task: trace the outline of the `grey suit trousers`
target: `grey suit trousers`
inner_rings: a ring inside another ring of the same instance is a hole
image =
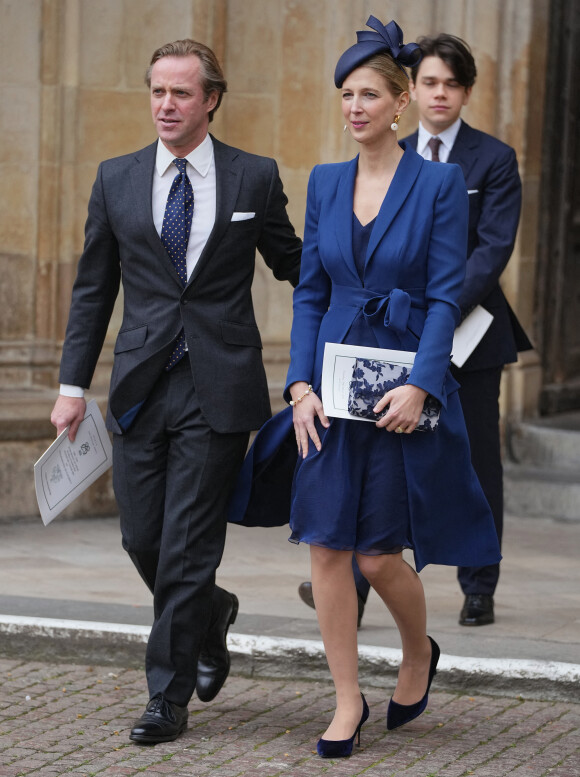
[[[187,355],[174,369],[161,375],[129,431],[122,435],[114,435],[113,468],[114,489],[120,512],[123,546],[154,596],[154,621],[147,648],[146,669],[150,697],[161,691],[174,704],[186,706],[195,690],[197,661],[210,621],[216,569],[220,565],[225,541],[227,500],[247,449],[249,433],[220,434],[210,429],[199,408]]]

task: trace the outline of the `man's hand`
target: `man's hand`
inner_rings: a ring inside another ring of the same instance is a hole
[[[86,410],[86,402],[84,398],[74,397],[59,395],[51,414],[51,423],[57,428],[57,436],[68,426],[70,426],[68,436],[71,442],[75,441],[76,434],[79,426],[84,417]]]

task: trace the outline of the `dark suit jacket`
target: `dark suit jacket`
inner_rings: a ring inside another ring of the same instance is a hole
[[[275,161],[243,152],[213,139],[216,169],[216,222],[201,256],[184,289],[155,228],[152,213],[152,185],[157,143],[131,154],[101,163],[89,202],[84,251],[80,258],[61,363],[60,382],[89,388],[122,278],[124,311],[122,324],[115,344],[107,423],[111,431],[122,433],[118,420],[145,400],[164,367],[180,329],[185,330],[194,382],[203,414],[211,427],[218,432],[239,432],[259,428],[271,415],[267,384],[261,356],[262,343],[254,315],[251,293],[257,247],[276,278],[298,283],[301,243],[287,217],[285,197]],[[234,212],[256,213],[252,219],[231,221]]]
[[[499,279],[511,255],[515,241],[521,206],[521,186],[515,152],[511,147],[488,134],[474,129],[463,121],[447,162],[458,164],[462,169],[469,196],[469,224],[466,278],[459,302],[463,318],[479,303],[495,317],[485,336],[464,365],[462,370],[476,370],[502,366],[517,361],[517,352],[532,348],[531,344],[508,303],[499,284]],[[403,140],[413,148],[417,147],[418,131]]]

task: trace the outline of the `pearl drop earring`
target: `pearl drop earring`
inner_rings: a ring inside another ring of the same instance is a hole
[[[394,118],[393,122],[390,126],[391,130],[396,131],[397,131],[399,127],[398,122],[400,118],[400,114],[397,114]]]
[[[346,133],[347,131],[347,124],[345,124],[343,128],[343,132]]]

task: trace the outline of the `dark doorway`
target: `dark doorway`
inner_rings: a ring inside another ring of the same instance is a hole
[[[547,65],[546,100],[542,163],[540,228],[536,293],[536,335],[543,366],[543,387],[540,397],[540,413],[546,415],[580,409],[580,3],[573,0],[552,0]]]

